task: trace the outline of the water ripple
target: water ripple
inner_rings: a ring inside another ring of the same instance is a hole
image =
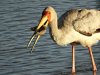
[[[71,61],[72,57],[71,56],[71,46],[69,45],[66,47],[60,47],[55,44],[51,39],[49,35],[48,29],[47,28],[47,33],[40,39],[34,49],[33,53],[30,53],[30,48],[26,48],[28,42],[30,37],[30,36],[34,33],[30,31],[30,27],[35,26],[37,25],[40,18],[41,14],[40,14],[46,6],[50,5],[55,7],[55,8],[58,13],[58,17],[64,12],[69,9],[78,8],[95,8],[100,9],[99,1],[97,0],[89,0],[85,1],[73,0],[67,0],[57,1],[53,0],[49,1],[43,0],[20,0],[0,0],[0,75],[71,75],[71,65],[72,67]],[[77,46],[76,49],[76,59],[77,75],[82,75],[86,74],[91,75],[92,73],[92,65],[90,60],[89,53],[87,49],[82,47],[83,46]],[[98,45],[93,46],[93,52],[97,66],[98,69],[97,74],[99,74],[100,72],[100,56],[99,58],[100,53],[99,48],[100,50],[100,43],[96,44]]]

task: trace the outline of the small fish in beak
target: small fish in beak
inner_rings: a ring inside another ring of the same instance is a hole
[[[45,21],[45,23],[39,27],[39,26],[32,27],[31,30],[35,32],[34,33],[31,38],[29,42],[27,47],[29,47],[33,39],[36,37],[36,38],[32,47],[31,51],[32,53],[33,49],[40,37],[40,36],[44,35],[46,31],[46,27],[48,26],[48,21]]]
[[[32,47],[31,53],[33,49],[40,37],[40,36],[44,35],[46,31],[46,28],[43,24],[43,27],[42,25],[38,31],[37,30],[36,32],[37,26],[31,28],[32,31],[34,31],[34,33],[31,38],[27,47],[29,47],[33,39],[36,37],[36,38]]]
[[[32,29],[30,30],[34,31],[34,33],[31,38],[29,42],[27,47],[29,47],[31,43],[34,38],[35,36],[36,38],[36,39],[32,47],[32,49],[33,51],[33,49],[37,42],[41,35],[42,36],[44,33],[45,35],[46,29],[50,21],[50,12],[46,11],[44,11],[40,21],[38,25],[38,26],[30,28]],[[32,52],[32,51],[31,51],[31,52]]]
[[[41,26],[41,27],[38,31],[39,36],[40,35],[44,35],[46,31],[46,27],[45,26]],[[33,27],[31,27],[32,32],[33,31],[36,31],[37,26]]]

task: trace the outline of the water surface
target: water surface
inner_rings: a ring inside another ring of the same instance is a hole
[[[38,42],[33,53],[30,53],[30,49],[27,49],[26,47],[28,43],[30,36],[34,33],[30,31],[30,27],[35,26],[37,25],[41,15],[41,13],[46,6],[53,6],[56,10],[58,14],[58,17],[64,12],[67,10],[77,8],[89,8],[100,9],[100,1],[98,0],[49,0],[51,1],[43,0],[0,0],[0,75],[71,75],[71,65],[72,67],[71,60],[71,46],[69,45],[66,47],[61,47],[56,45],[51,39],[49,35],[48,28],[46,33]],[[77,46],[76,51],[76,63],[77,75],[93,75],[92,70],[92,66],[88,51],[87,49],[82,47],[83,46]],[[93,52],[97,66],[98,69],[97,74],[98,75],[100,74],[100,43],[96,44],[98,45],[93,46]]]

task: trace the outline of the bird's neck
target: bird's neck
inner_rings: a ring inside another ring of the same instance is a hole
[[[51,36],[54,37],[59,37],[60,35],[61,34],[59,28],[58,30],[58,25],[57,14],[54,19],[54,20],[51,21],[49,27]]]
[[[50,30],[50,35],[51,35],[51,37],[58,45],[66,45],[74,41],[75,39],[72,38],[74,35],[72,33],[70,33],[67,31],[68,27],[67,27],[67,29],[63,27],[58,27],[59,24],[58,24],[57,15],[56,16],[54,16],[55,18],[50,22],[49,29]],[[62,26],[64,26],[62,25]],[[62,22],[62,21],[61,21]],[[62,24],[62,23],[61,23]],[[68,40],[67,40],[68,39]]]

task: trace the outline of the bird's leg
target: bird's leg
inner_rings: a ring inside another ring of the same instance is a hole
[[[94,72],[93,70],[93,75],[97,75],[95,70]]]
[[[75,47],[76,46],[72,45],[72,73],[75,73]]]
[[[92,51],[92,48],[90,47],[88,47],[89,52],[91,59],[92,63],[93,71],[96,71],[97,70],[95,62]]]

